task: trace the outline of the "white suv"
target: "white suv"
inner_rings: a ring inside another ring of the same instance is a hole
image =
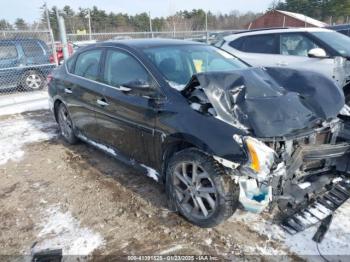
[[[224,37],[222,41],[218,42],[216,46],[238,57],[253,66],[276,67],[286,67],[316,71],[324,74],[338,83],[344,90],[347,102],[350,102],[350,38],[334,31],[326,29],[316,28],[284,28],[282,29],[273,29],[257,30],[241,32],[228,36]]]

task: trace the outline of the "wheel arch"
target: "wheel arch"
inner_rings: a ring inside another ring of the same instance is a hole
[[[163,142],[162,151],[161,168],[163,180],[164,183],[166,179],[165,173],[166,174],[167,165],[171,157],[178,152],[182,151],[182,150],[190,148],[194,148],[200,150],[200,151],[210,153],[210,151],[205,143],[197,139],[191,137],[180,135],[176,135],[169,137]]]

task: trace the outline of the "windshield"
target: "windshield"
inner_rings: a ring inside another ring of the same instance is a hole
[[[171,86],[181,91],[189,81],[193,74],[204,72],[221,71],[230,71],[248,67],[244,63],[226,52],[211,46],[201,45],[181,45],[177,46],[173,46],[149,48],[143,50],[146,55],[160,71]]]
[[[350,57],[350,38],[344,35],[337,32],[334,32],[330,31],[328,32],[312,32],[313,36],[314,35],[330,46],[338,52],[343,56],[348,57]]]

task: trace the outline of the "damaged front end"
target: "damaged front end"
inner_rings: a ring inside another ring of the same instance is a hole
[[[248,135],[240,136],[233,134],[233,139],[249,155],[249,161],[243,164],[237,164],[219,157],[214,158],[225,166],[241,187],[240,202],[246,210],[260,213],[268,207],[272,208],[277,205],[282,212],[282,221],[293,231],[300,231],[306,225],[299,222],[309,216],[318,221],[327,216],[350,197],[350,122],[342,91],[330,80],[316,73],[276,68],[254,68],[229,72],[215,72],[196,75],[181,93],[187,98],[193,109],[205,115],[212,116],[236,128],[245,130]],[[314,210],[303,213],[311,205]],[[298,215],[299,221],[294,220]]]

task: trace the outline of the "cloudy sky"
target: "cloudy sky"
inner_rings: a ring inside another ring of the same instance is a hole
[[[201,8],[215,13],[219,12],[226,13],[232,10],[238,10],[243,12],[248,11],[265,11],[273,0],[98,0],[46,0],[49,7],[55,6],[62,7],[65,5],[69,5],[74,9],[81,7],[87,8],[95,5],[102,9],[115,12],[122,12],[132,14],[150,11],[152,16],[166,16],[178,10]],[[46,1],[42,0],[0,0],[0,19],[6,19],[12,22],[17,18],[20,17],[30,22],[37,20],[40,16],[40,12],[39,8]]]

